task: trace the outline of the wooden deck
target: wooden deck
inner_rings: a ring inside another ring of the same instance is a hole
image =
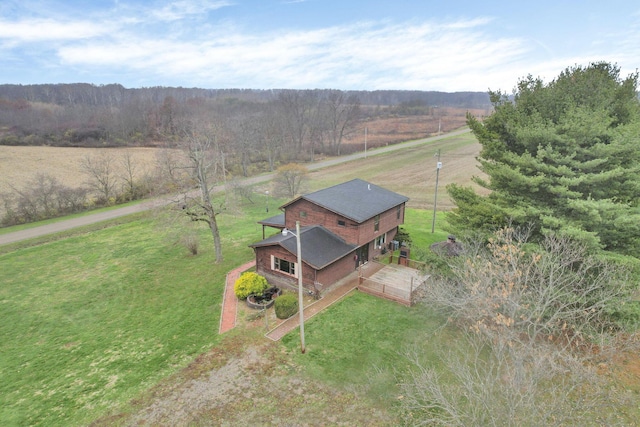
[[[409,306],[413,304],[413,296],[416,290],[421,286],[423,286],[429,275],[412,268],[395,264],[376,264],[380,267],[371,267],[367,270],[372,274],[361,274],[360,281],[359,290]]]

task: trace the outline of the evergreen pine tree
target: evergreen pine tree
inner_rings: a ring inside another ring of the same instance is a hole
[[[532,224],[538,237],[548,232],[557,232],[589,243],[595,247],[626,254],[637,255],[640,248],[640,105],[637,92],[638,72],[622,80],[617,66],[602,62],[568,68],[549,84],[530,76],[520,81],[512,98],[500,92],[490,93],[495,112],[483,121],[469,115],[468,123],[481,145],[480,168],[489,178],[485,180],[476,178],[477,183],[492,191],[487,197],[479,196],[470,188],[453,185],[447,188],[457,207],[447,218],[457,234],[466,231],[489,231],[508,224]]]

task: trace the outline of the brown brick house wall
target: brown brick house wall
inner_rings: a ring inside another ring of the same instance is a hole
[[[404,205],[400,205],[400,219],[398,219],[398,212],[395,207],[380,214],[379,231],[375,231],[375,219],[372,218],[362,223],[359,228],[358,243],[356,244],[360,245],[373,240],[377,237],[387,232],[387,233],[392,232],[394,236],[398,226],[404,222]],[[387,236],[387,241],[390,241],[389,236]]]
[[[298,281],[297,277],[285,273],[278,270],[272,270],[271,265],[271,255],[297,264],[297,255],[294,255],[280,246],[275,245],[273,246],[261,247],[255,248],[256,254],[256,272],[266,278],[270,284],[280,287],[286,287],[297,289],[298,285]],[[321,270],[317,270],[303,262],[303,287],[311,291],[317,290],[322,291],[355,270],[356,266],[353,253],[333,263]],[[313,287],[318,284],[316,288]]]
[[[319,291],[323,291],[356,270],[355,252],[354,252],[328,266],[324,269],[318,272],[318,277],[317,282],[319,282],[318,289]]]
[[[379,232],[374,231],[374,217],[360,224],[303,199],[301,199],[286,207],[285,218],[285,226],[290,229],[295,229],[295,222],[299,221],[301,226],[315,225],[320,224],[332,232],[341,237],[348,243],[360,246],[373,240],[381,234],[394,230],[404,222],[404,204],[395,207],[384,212],[380,215]],[[345,225],[339,225],[338,221],[343,221]],[[398,217],[398,208],[400,212]]]

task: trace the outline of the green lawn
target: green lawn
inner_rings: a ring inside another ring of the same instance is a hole
[[[195,356],[219,343],[218,328],[225,275],[230,270],[253,258],[253,252],[248,245],[262,238],[262,228],[256,221],[277,213],[275,208],[287,200],[269,199],[272,212],[266,214],[263,199],[253,204],[245,203],[219,216],[225,262],[219,265],[213,263],[212,242],[205,226],[199,227],[201,253],[192,257],[185,248],[172,242],[153,213],[136,215],[2,247],[0,254],[1,285],[0,292],[0,425],[39,425],[54,426],[85,425],[105,414],[126,408],[129,401],[140,396],[153,385],[193,360]],[[364,295],[354,295],[308,324],[308,359],[295,358],[313,375],[341,384],[368,384],[373,388],[393,395],[393,379],[388,372],[375,374],[374,366],[391,367],[401,347],[417,340],[434,339],[433,331],[440,322],[418,308],[411,309]],[[435,233],[431,235],[432,212],[407,209],[405,229],[411,234],[414,244],[425,245],[445,238],[439,215]],[[297,347],[295,332],[285,339],[286,346]],[[417,182],[404,187],[408,191],[419,192],[421,184]],[[376,156],[376,170],[385,170],[380,156]],[[331,178],[340,182],[351,178],[335,173]],[[378,185],[387,186],[386,178],[376,177]],[[354,173],[353,164],[347,171]]]
[[[450,337],[442,319],[422,306],[408,307],[356,291],[337,304],[331,307],[305,324],[305,342],[307,350],[305,354],[300,354],[298,329],[284,337],[283,342],[293,356],[295,361],[300,364],[305,372],[315,378],[344,387],[363,387],[373,399],[389,402],[397,398],[394,371],[402,372],[406,364],[406,352],[417,346],[424,350],[423,357],[432,363],[439,364],[436,350]],[[420,345],[425,342],[431,343],[427,347]]]
[[[220,215],[220,224],[224,237],[224,264],[213,265],[211,236],[201,227],[201,254],[190,257],[186,249],[169,241],[155,219],[150,217],[0,255],[1,286],[0,351],[0,425],[74,425],[85,424],[112,407],[127,401],[217,342],[221,300],[226,272],[252,258],[253,252],[247,245],[262,238],[256,220],[264,217],[263,207],[249,205],[242,208],[246,212]]]
[[[222,265],[214,265],[211,240],[204,226],[200,228],[201,253],[191,257],[183,246],[173,244],[166,236],[168,232],[158,226],[159,221],[150,215],[136,215],[133,221],[67,234],[65,238],[19,248],[0,255],[0,268],[2,272],[0,334],[2,338],[0,345],[0,425],[78,425],[87,423],[116,406],[122,405],[218,342],[218,327],[225,275],[229,270],[252,258],[253,252],[247,245],[262,238],[262,228],[255,222],[265,217],[264,206],[244,204],[241,209],[219,216],[225,260]],[[376,355],[369,355],[368,364],[387,363],[392,359],[396,341],[403,339],[390,331],[406,331],[404,336],[417,335],[407,324],[419,325],[427,321],[427,314],[365,296],[356,296],[346,306],[358,304],[359,309],[347,310],[349,316],[328,328],[309,325],[311,357],[331,354],[329,344],[320,352],[315,351],[321,329],[332,330],[350,322],[360,323],[361,346],[353,335],[345,337],[342,347],[355,355],[362,348],[371,347],[371,339],[386,346]],[[409,209],[407,213],[407,229],[421,228],[426,213]],[[338,381],[342,375],[352,378],[351,366],[366,366],[354,359],[346,362],[333,374]],[[340,311],[338,315],[322,316],[322,319],[342,319]],[[321,359],[313,370],[326,370]],[[339,304],[334,310],[345,310]]]
[[[134,201],[107,207],[89,210],[65,216],[48,219],[31,223],[22,224],[8,227],[0,227],[0,234],[5,234],[9,233],[37,227],[63,221],[74,218],[87,216],[98,213],[105,212],[121,208],[146,202],[143,200],[137,200]]]

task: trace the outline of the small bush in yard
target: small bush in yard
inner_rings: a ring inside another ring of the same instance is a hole
[[[237,279],[234,285],[234,292],[238,299],[246,299],[250,294],[261,295],[269,286],[266,278],[254,272],[245,272]]]
[[[286,319],[292,316],[298,312],[298,303],[297,298],[295,294],[288,293],[282,295],[278,297],[275,301],[274,307],[277,318],[282,319]]]

